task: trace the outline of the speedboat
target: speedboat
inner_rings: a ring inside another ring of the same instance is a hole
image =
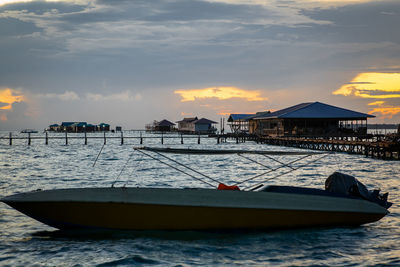
[[[328,177],[324,189],[269,185],[258,185],[247,190],[240,190],[238,185],[231,186],[220,183],[217,188],[152,188],[130,187],[84,188],[41,190],[16,194],[5,197],[1,201],[32,218],[50,226],[60,229],[100,229],[125,230],[252,230],[298,228],[303,227],[356,226],[377,221],[386,215],[391,204],[387,201],[388,193],[381,195],[378,190],[370,191],[354,177],[336,172]],[[149,151],[157,154],[164,153],[184,153],[203,154],[212,152],[203,150],[157,149],[143,147],[135,149],[149,155]],[[281,155],[277,152],[253,151],[249,152],[230,150],[225,153],[245,153]],[[297,156],[304,152],[292,152]]]

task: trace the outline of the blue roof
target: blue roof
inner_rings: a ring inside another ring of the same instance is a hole
[[[75,126],[82,127],[87,125],[87,122],[79,122],[75,124]]]
[[[326,104],[319,102],[312,102],[310,103],[303,103],[280,110],[271,113],[258,116],[254,117],[255,119],[274,118],[288,118],[295,119],[293,118],[322,119],[362,119],[371,118],[375,117],[375,116],[346,109]]]
[[[62,124],[60,125],[65,126],[71,126],[76,123],[74,122],[62,122]]]
[[[254,114],[230,114],[229,119],[228,117],[228,122],[236,121],[241,120],[248,120],[250,117],[256,115]]]

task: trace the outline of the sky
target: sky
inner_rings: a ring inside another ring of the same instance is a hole
[[[375,115],[368,123],[400,123],[400,0],[366,0],[209,0],[140,0],[136,1],[122,0],[29,1],[0,0],[0,130],[43,129],[52,124],[64,121],[86,121],[93,124],[104,122],[127,129],[143,129],[145,124],[166,119],[174,122],[186,117],[204,117],[218,122],[231,113],[252,113],[269,110],[273,111],[301,103],[316,101]]]

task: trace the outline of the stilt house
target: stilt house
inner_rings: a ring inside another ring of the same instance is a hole
[[[318,102],[313,102],[309,103],[303,103],[270,113],[262,113],[249,118],[249,133],[264,136],[322,136],[365,136],[367,133],[367,119],[375,116],[334,106]]]

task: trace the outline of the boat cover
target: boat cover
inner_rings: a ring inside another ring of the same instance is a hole
[[[329,192],[344,194],[346,195],[360,197],[367,200],[374,202],[387,209],[393,204],[387,201],[388,197],[388,193],[380,194],[380,190],[375,190],[369,191],[365,185],[360,182],[354,177],[350,175],[339,173],[341,172],[335,172],[329,176],[325,182],[325,190]]]

